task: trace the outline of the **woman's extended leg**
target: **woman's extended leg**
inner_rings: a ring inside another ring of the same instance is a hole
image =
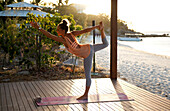
[[[94,53],[98,51],[107,47],[108,46],[108,42],[106,38],[107,37],[103,38],[102,39],[102,44],[97,44],[93,45],[93,47]]]
[[[102,44],[97,44],[93,45],[94,49],[94,53],[108,46],[108,42],[106,38],[106,36],[104,30],[104,26],[102,22],[100,22],[101,30],[101,34]]]

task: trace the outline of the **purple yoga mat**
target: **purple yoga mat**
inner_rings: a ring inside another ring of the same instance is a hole
[[[104,94],[90,95],[88,96],[88,100],[75,100],[79,97],[81,96],[69,96],[53,97],[45,97],[41,98],[41,102],[37,102],[35,103],[39,106],[50,105],[59,105],[74,104],[90,103],[106,102],[112,102],[127,101],[134,100],[132,99],[131,99],[124,94],[123,93],[120,93],[116,94]]]

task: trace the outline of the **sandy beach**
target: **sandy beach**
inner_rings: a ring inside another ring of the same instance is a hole
[[[120,72],[120,78],[124,79],[129,82],[137,86],[147,90],[155,94],[159,95],[168,99],[170,99],[170,56],[157,55],[152,53],[150,53],[143,51],[135,49],[127,45],[122,44],[118,42],[118,62],[117,60],[118,66],[118,72]],[[103,73],[109,74],[110,72],[110,46],[108,46],[108,47],[100,51],[95,53],[96,59],[96,63],[101,67],[105,68],[107,70]],[[99,43],[102,41],[98,38],[96,39],[97,43]],[[110,43],[110,38],[108,35],[107,39]],[[144,45],[139,45],[145,47],[147,47]],[[140,42],[136,43],[138,45],[139,43]]]
[[[118,69],[120,72],[120,78],[126,78],[128,82],[129,82],[136,85],[137,86],[147,90],[158,95],[165,97],[168,99],[170,99],[170,57],[157,55],[137,50],[134,49],[126,46],[120,45],[118,46],[119,56],[119,63]]]

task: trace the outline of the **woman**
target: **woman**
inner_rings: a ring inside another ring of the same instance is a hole
[[[81,97],[77,98],[77,100],[83,100],[88,99],[88,93],[90,88],[91,82],[91,72],[92,62],[93,54],[97,51],[102,49],[108,46],[108,42],[107,42],[104,30],[104,26],[102,22],[101,21],[99,25],[84,29],[85,30],[77,31],[73,31],[69,33],[68,32],[69,29],[68,24],[69,24],[67,20],[63,20],[57,27],[57,30],[58,36],[56,36],[41,28],[39,26],[36,22],[31,22],[31,25],[35,28],[37,29],[45,35],[50,38],[58,42],[59,42],[63,43],[67,50],[71,53],[76,55],[77,56],[84,58],[84,67],[86,79],[86,89],[84,93]],[[75,37],[81,35],[81,34],[89,32],[95,29],[98,28],[101,32],[102,44],[97,44],[93,45],[87,44],[82,45],[78,43]],[[60,36],[62,37],[59,37]]]

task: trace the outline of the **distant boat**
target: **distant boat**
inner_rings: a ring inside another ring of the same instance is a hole
[[[141,41],[143,40],[137,37],[135,38],[128,37],[118,37],[118,40],[121,41]]]

